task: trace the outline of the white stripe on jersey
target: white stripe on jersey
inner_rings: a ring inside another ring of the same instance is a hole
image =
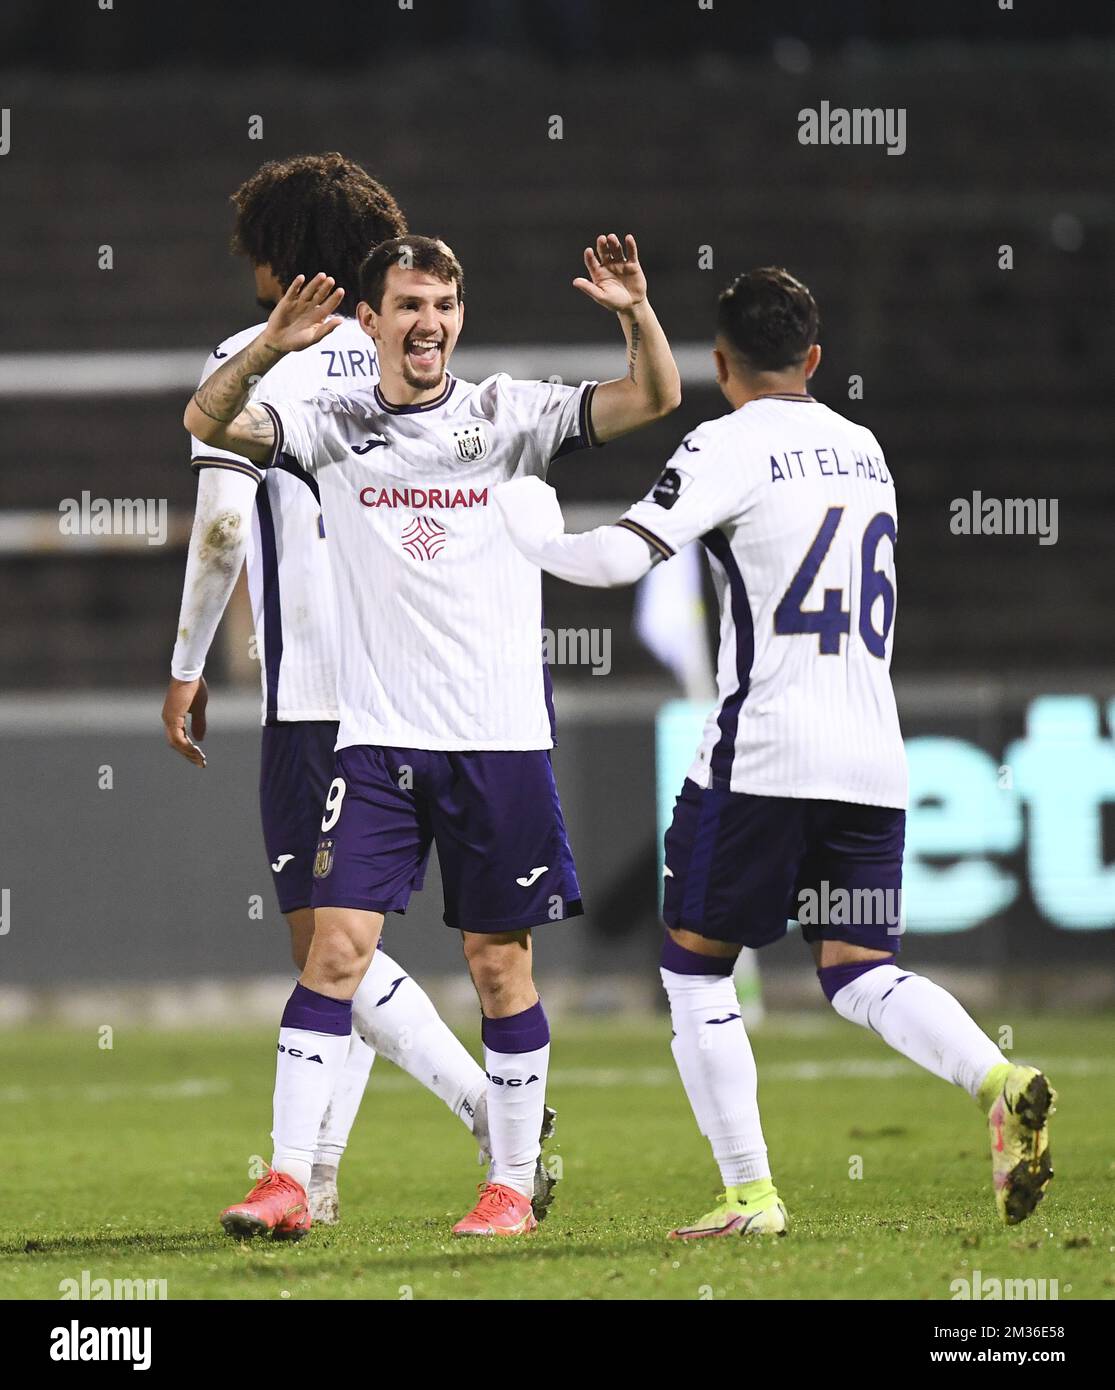
[[[192,439],[192,467],[226,467],[247,473],[260,482],[247,549],[246,566],[261,674],[264,723],[338,719],[336,605],[320,508],[315,492],[305,481],[279,469],[261,470],[245,458],[207,445]],[[275,402],[306,399],[327,386],[345,388],[379,379],[375,346],[354,319],[345,319],[318,347],[287,355],[262,379],[251,399]],[[224,341],[205,363],[203,381],[227,359],[258,336],[263,324],[245,330]]]
[[[875,435],[807,396],[771,396],[750,402],[728,415],[703,424],[683,441],[649,495],[620,521],[666,556],[699,537],[706,546],[721,607],[717,710],[710,717],[690,777],[699,784],[755,794],[832,800],[904,808],[907,801],[906,758],[889,674],[896,602],[894,551],[898,520],[893,482]]]
[[[589,409],[594,382],[575,388],[543,382],[519,382],[501,374],[474,385],[448,377],[442,396],[417,407],[393,407],[375,389],[269,406],[278,428],[275,461],[299,463],[319,484],[339,602],[339,748],[359,743],[445,750],[526,750],[552,747],[552,705],[542,651],[541,572],[517,551],[492,501],[493,488],[515,476],[544,476],[552,457],[593,443]]]

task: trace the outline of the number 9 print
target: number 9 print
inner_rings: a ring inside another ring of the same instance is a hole
[[[342,805],[347,788],[344,779],[336,777],[331,784],[326,798],[323,818],[321,824],[321,832],[324,833],[332,829],[337,823],[340,817]]]

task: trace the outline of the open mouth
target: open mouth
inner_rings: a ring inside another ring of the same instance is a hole
[[[435,369],[439,362],[442,349],[442,340],[434,338],[415,337],[408,339],[406,346],[407,360],[416,371],[423,373]]]

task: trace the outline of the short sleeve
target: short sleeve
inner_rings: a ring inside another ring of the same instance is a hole
[[[545,381],[531,382],[509,380],[506,386],[515,414],[535,445],[532,452],[538,475],[544,477],[549,465],[554,459],[579,450],[600,446],[591,426],[591,401],[598,383],[592,380],[575,387]]]
[[[746,503],[747,483],[745,474],[722,455],[717,437],[702,426],[685,438],[668,462],[647,496],[630,508],[617,524],[639,535],[661,558],[669,558],[687,545],[740,513]]]
[[[307,400],[297,401],[284,400],[280,405],[260,398],[258,403],[270,414],[275,425],[275,447],[265,467],[293,463],[312,476],[321,468],[344,454],[345,446],[339,435],[339,423],[344,413],[344,402],[334,392],[323,391]]]

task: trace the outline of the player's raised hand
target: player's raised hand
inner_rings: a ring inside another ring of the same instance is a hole
[[[585,248],[584,261],[590,278],[578,277],[573,281],[573,285],[604,308],[616,312],[633,309],[647,297],[647,283],[638,258],[638,251],[635,239],[630,233],[626,235],[622,244],[615,234],[597,236],[595,248]]]
[[[208,697],[207,686],[203,676],[191,681],[171,679],[163,706],[162,717],[169,746],[196,766],[205,768],[207,759],[198,744],[204,739],[207,725],[206,712]],[[186,729],[186,715],[191,719],[190,733]]]
[[[297,275],[268,318],[265,340],[270,347],[281,352],[299,351],[314,345],[334,330],[342,320],[335,312],[344,296],[344,289],[336,286],[335,279],[319,272],[308,283],[304,275]]]

